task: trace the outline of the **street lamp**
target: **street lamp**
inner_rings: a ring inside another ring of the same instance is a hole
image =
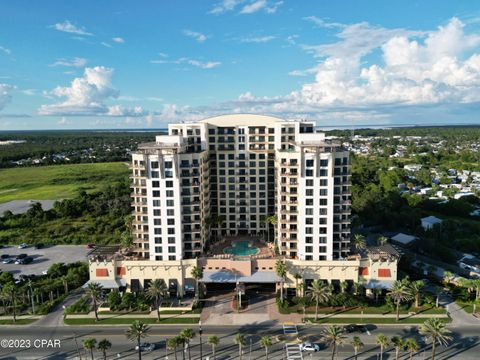
[[[200,360],[204,359],[203,358],[203,352],[202,335],[202,328],[201,319],[199,322],[199,331],[200,347]]]

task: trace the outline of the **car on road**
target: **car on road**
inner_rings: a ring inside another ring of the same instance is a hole
[[[138,344],[135,348],[136,351],[138,351],[140,346],[140,351],[143,352],[150,352],[154,350],[155,348],[155,344],[148,343],[144,342],[142,342],[139,347]]]
[[[303,351],[307,351],[316,352],[320,351],[320,346],[317,344],[316,344],[309,342],[304,342],[303,344],[302,342],[301,349]]]
[[[92,243],[91,243],[87,245],[87,249],[91,249],[95,248],[96,245]]]
[[[17,247],[20,249],[28,248],[28,244],[24,243],[21,244]]]
[[[46,246],[42,243],[38,243],[34,245],[34,248],[37,249],[41,249],[45,247]]]
[[[22,259],[27,257],[28,255],[24,253],[17,255],[16,258],[17,260]]]
[[[357,332],[364,333],[369,333],[367,326],[363,325],[355,324],[351,324],[343,327],[344,332],[349,333]]]
[[[12,258],[7,258],[3,259],[2,263],[5,264],[9,264],[14,262],[14,259]]]
[[[48,268],[47,270],[43,270],[42,273],[42,275],[48,275]]]
[[[1,259],[5,259],[10,257],[10,255],[8,254],[2,254],[0,257]]]

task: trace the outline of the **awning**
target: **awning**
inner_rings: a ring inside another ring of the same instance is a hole
[[[85,283],[82,287],[83,288],[87,288],[89,283],[97,283],[101,285],[104,289],[117,289],[122,286],[122,287],[127,285],[124,279],[110,280],[112,279],[96,279],[94,280],[90,280]]]
[[[277,276],[275,272],[271,271],[258,271],[254,273],[250,276],[244,276],[240,274],[236,274],[231,271],[223,271],[211,272],[205,271],[201,280],[200,281],[204,283],[234,283],[238,282],[247,283],[273,283],[280,282],[281,278]]]
[[[391,289],[393,286],[394,280],[381,280],[371,279],[373,280],[368,280],[364,285],[366,289],[374,289],[378,288],[383,289]]]

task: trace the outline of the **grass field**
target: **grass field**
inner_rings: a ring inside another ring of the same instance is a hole
[[[82,189],[88,192],[101,188],[108,184],[119,180],[128,176],[129,172],[125,163],[119,162],[112,163],[75,164],[67,165],[60,165],[3,169],[0,170],[0,204],[6,202],[13,200],[27,200],[31,199],[40,200],[54,200],[72,197],[78,190]]]
[[[17,319],[16,323],[15,321],[14,323],[13,320],[9,320],[4,319],[0,320],[0,325],[28,325],[38,320],[39,319]]]

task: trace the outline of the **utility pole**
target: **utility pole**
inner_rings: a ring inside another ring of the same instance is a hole
[[[76,333],[74,333],[74,339],[76,346],[77,351],[79,358],[79,360],[81,360],[82,359],[80,351],[78,345]]]
[[[203,353],[202,349],[203,351],[202,336],[202,328],[201,319],[199,322],[199,331],[200,347],[200,360],[204,359],[203,358]]]
[[[29,279],[28,284],[28,285],[30,289],[30,294],[32,306],[32,313],[35,314],[35,304],[33,291],[32,286],[31,279]]]

